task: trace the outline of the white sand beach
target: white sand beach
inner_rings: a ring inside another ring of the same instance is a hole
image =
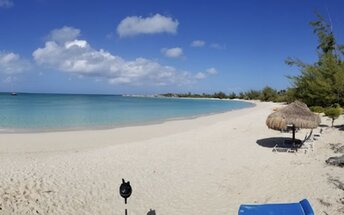
[[[154,210],[156,215],[207,215],[211,214],[222,215],[237,214],[241,203],[294,202],[307,198],[317,214],[326,214],[335,215],[344,213],[344,192],[336,187],[336,180],[344,182],[344,173],[343,169],[326,165],[325,161],[328,157],[337,155],[330,148],[330,143],[344,143],[344,132],[336,128],[325,127],[320,139],[315,142],[313,151],[291,153],[273,152],[268,138],[288,137],[292,135],[268,129],[265,123],[267,117],[279,104],[257,102],[255,107],[191,119],[170,121],[160,124],[138,126],[104,130],[97,130],[33,133],[16,133],[0,134],[0,214],[95,214],[114,215],[124,214],[124,200],[119,196],[118,191],[122,178],[130,181],[133,188],[133,192],[127,203],[128,215],[146,215],[150,209]],[[301,130],[296,134],[297,138],[303,139],[308,130]],[[339,125],[344,123],[343,115],[334,124]],[[322,124],[330,125],[330,120],[322,117]]]

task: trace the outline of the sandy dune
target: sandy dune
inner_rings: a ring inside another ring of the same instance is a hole
[[[326,214],[335,215],[344,213],[344,192],[335,186],[337,180],[344,182],[344,172],[341,168],[327,166],[324,161],[330,156],[335,155],[328,143],[343,143],[344,131],[325,127],[323,136],[315,143],[314,151],[291,153],[273,153],[271,147],[272,143],[269,138],[291,136],[270,130],[265,125],[265,119],[272,109],[281,105],[270,103],[257,103],[256,107],[192,119],[171,121],[160,124],[105,130],[11,134],[0,134],[0,214],[124,214],[124,201],[118,196],[118,190],[122,177],[130,181],[133,187],[133,193],[127,204],[129,214],[144,215],[151,209],[158,215],[190,215],[194,214],[203,215],[216,214],[220,215],[237,214],[240,203],[293,202],[308,198],[317,214]],[[302,139],[309,130],[301,130],[296,136]],[[323,124],[330,124],[329,120],[322,118]],[[343,115],[336,123],[344,123]]]

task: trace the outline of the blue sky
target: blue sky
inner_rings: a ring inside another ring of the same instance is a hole
[[[261,88],[267,85],[280,89],[288,87],[290,81],[284,76],[298,74],[297,69],[285,65],[284,60],[288,57],[296,57],[310,63],[316,59],[316,50],[317,40],[308,22],[314,20],[316,10],[327,17],[328,11],[332,20],[334,32],[339,43],[344,43],[344,2],[340,0],[288,1],[260,0],[230,1],[188,1],[174,0],[169,1],[153,0],[149,1],[135,0],[116,1],[105,0],[0,0],[0,91],[37,92],[135,94],[149,94],[169,92],[209,92],[222,91],[227,92]]]

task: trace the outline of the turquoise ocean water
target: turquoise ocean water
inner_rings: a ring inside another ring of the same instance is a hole
[[[192,99],[156,98],[103,95],[79,95],[57,94],[19,94],[16,96],[12,96],[7,93],[0,93],[0,130],[31,130],[35,131],[81,129],[118,127],[131,125],[160,122],[167,120],[178,118],[191,117],[254,106],[253,104],[239,101],[228,101],[214,100]]]

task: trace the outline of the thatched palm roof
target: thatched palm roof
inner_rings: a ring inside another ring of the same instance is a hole
[[[289,125],[295,125],[295,127],[300,128],[309,128],[309,129],[318,127],[320,123],[320,119],[319,115],[313,113],[308,109],[307,105],[299,101],[295,101],[287,106],[269,115],[266,121],[266,124],[269,128],[277,130],[286,129],[288,124]]]

